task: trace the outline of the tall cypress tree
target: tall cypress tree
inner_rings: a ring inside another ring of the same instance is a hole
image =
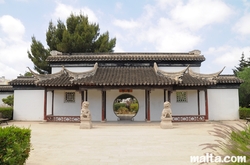
[[[95,53],[102,52],[113,52],[113,48],[115,47],[116,42],[116,38],[109,39],[109,33],[107,32],[100,34],[100,30],[99,25],[95,23],[91,23],[88,21],[88,17],[82,14],[78,15],[71,14],[66,21],[66,25],[59,19],[56,26],[50,20],[48,29],[46,35],[46,39],[48,47],[49,48],[45,49],[41,42],[37,41],[34,36],[32,37],[31,52],[28,51],[28,56],[34,64],[34,69],[42,74],[47,73],[51,73],[51,70],[46,61],[46,57],[50,56],[49,51],[56,50],[65,53],[77,53],[82,52],[80,53],[91,52]]]

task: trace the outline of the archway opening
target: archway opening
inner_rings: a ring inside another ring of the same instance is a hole
[[[119,119],[120,120],[133,120],[133,119],[136,115],[137,114],[139,109],[139,105],[138,101],[135,97],[130,94],[123,94],[119,96],[114,100],[113,106],[113,110],[116,115]]]

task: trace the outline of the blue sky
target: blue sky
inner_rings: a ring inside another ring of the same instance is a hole
[[[250,1],[246,0],[137,0],[139,1],[131,0],[61,0],[0,0],[0,76],[4,76],[8,79],[14,79],[20,74],[24,74],[28,67],[33,68],[33,64],[28,57],[27,52],[30,48],[31,38],[33,35],[47,47],[46,42],[46,32],[50,19],[55,23],[60,18],[64,23],[66,19],[71,13],[78,14],[81,12],[88,15],[90,21],[98,23],[100,27],[101,33],[108,31],[111,37],[117,37],[117,43],[114,52],[188,52],[195,49],[199,49],[206,58],[206,61],[202,63],[201,73],[211,73],[219,71],[226,65],[226,68],[222,74],[232,74],[232,69],[238,65],[242,52],[244,52],[246,58],[250,57]]]

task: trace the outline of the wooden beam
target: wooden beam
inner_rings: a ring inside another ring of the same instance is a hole
[[[86,89],[85,94],[85,101],[88,101],[88,91]]]
[[[168,102],[172,103],[171,102],[171,91],[168,91]]]
[[[198,115],[200,115],[200,90],[197,90],[197,95],[198,109]]]
[[[102,122],[106,121],[106,91],[102,91]]]
[[[52,115],[54,115],[54,89],[52,92]]]
[[[47,112],[47,88],[44,88],[44,120],[46,120]]]
[[[168,101],[166,99],[166,89],[164,89],[164,102]]]
[[[148,103],[147,112],[148,116],[147,117],[147,121],[150,121],[150,90],[147,90],[148,100],[147,98]]]
[[[205,90],[205,119],[208,120],[208,112],[209,114],[208,110],[209,112],[208,107],[208,97],[207,90]]]
[[[147,90],[145,90],[145,117],[147,121],[148,115],[148,110],[147,112],[148,106],[148,97]]]

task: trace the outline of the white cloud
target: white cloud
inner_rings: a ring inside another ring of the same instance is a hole
[[[0,38],[0,60],[1,58],[0,65],[0,76],[4,76],[8,79],[13,79],[20,74],[24,74],[27,66],[31,67],[32,66],[32,62],[28,59],[27,51],[30,45],[30,43],[23,40],[23,37],[25,33],[25,28],[20,20],[16,19],[9,15],[5,15],[5,16],[0,17],[0,27],[1,25],[0,32],[2,36],[4,37]]]
[[[52,13],[52,17],[56,20],[60,19],[63,21],[64,21],[69,17],[71,13],[79,15],[77,14],[82,13],[83,13],[83,14],[88,16],[90,22],[96,22],[94,23],[98,22],[98,19],[93,11],[87,7],[77,8],[73,7],[73,6],[60,3],[57,3],[56,9],[55,10],[53,14]]]
[[[140,40],[141,42],[146,41],[150,42],[155,45],[156,50],[160,52],[167,51],[184,51],[194,49],[197,44],[201,41],[200,37],[192,35],[192,34],[185,30],[180,28],[170,20],[165,18],[160,18],[157,25],[148,29],[140,34]]]
[[[119,27],[123,29],[130,29],[135,28],[139,26],[139,23],[133,20],[128,21],[126,20],[120,20],[116,19],[115,21],[114,19],[114,25]]]
[[[16,41],[18,41],[22,39],[22,36],[25,30],[25,28],[21,22],[20,20],[16,19],[9,15],[2,15],[4,16],[0,17],[0,26],[2,31],[7,35],[8,39]]]
[[[224,46],[223,46],[216,48],[210,48],[207,53],[208,56],[214,56],[214,60],[211,62],[215,64],[215,65],[222,66],[226,66],[226,68],[225,72],[229,73],[229,72],[231,73],[234,68],[234,67],[239,65],[239,61],[243,52],[244,52],[245,59],[249,58],[250,56],[250,46],[246,47],[235,47],[228,45]]]
[[[192,30],[197,30],[207,25],[208,25],[225,21],[232,13],[231,9],[223,2],[218,0],[201,0],[203,1],[197,0],[191,0],[186,4],[180,3],[171,11],[171,15],[174,20],[182,24],[182,26],[190,28]]]
[[[117,10],[121,10],[123,5],[121,2],[117,2],[115,5],[115,9]]]
[[[250,34],[250,20],[249,22],[250,18],[250,13],[247,14],[240,18],[238,22],[237,22],[233,28],[233,30],[243,35],[247,35]]]

